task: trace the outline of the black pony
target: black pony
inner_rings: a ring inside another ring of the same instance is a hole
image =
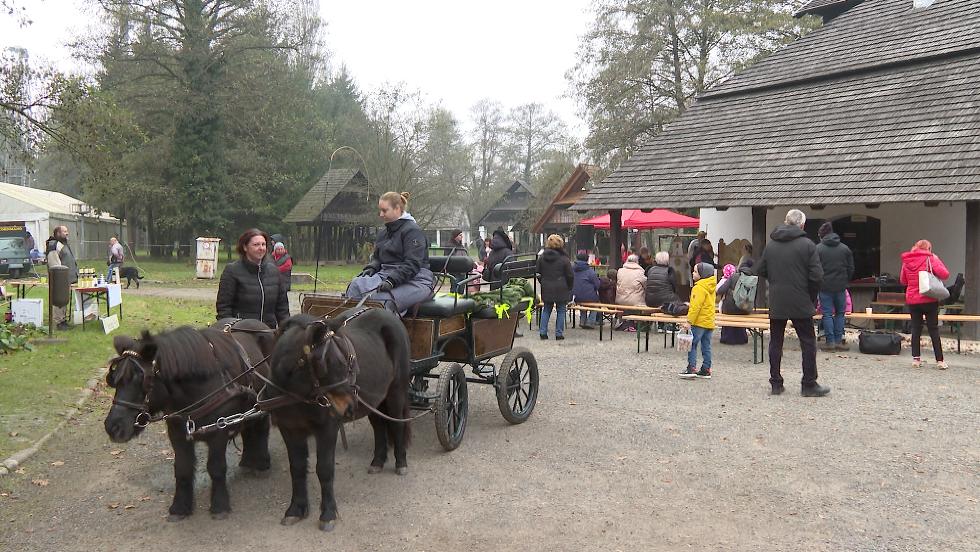
[[[179,521],[193,513],[193,485],[196,459],[193,441],[204,441],[208,447],[207,469],[212,482],[210,511],[214,519],[224,519],[231,509],[226,480],[226,450],[229,439],[238,431],[242,433],[243,452],[239,466],[261,472],[270,469],[268,442],[270,428],[268,416],[262,416],[224,428],[216,428],[190,440],[187,435],[192,422],[199,428],[215,423],[220,417],[245,412],[255,405],[258,386],[247,371],[244,354],[250,364],[258,363],[272,350],[274,339],[266,325],[254,320],[231,321],[236,332],[226,332],[216,328],[225,326],[225,320],[208,329],[179,328],[155,336],[144,330],[139,340],[120,335],[113,340],[118,356],[112,360],[105,382],[116,390],[112,406],[104,422],[105,430],[113,442],[127,442],[139,434],[150,421],[166,419],[168,436],[174,451],[175,495],[169,510],[168,521]],[[268,369],[265,363],[258,368],[267,376]]]
[[[307,488],[308,436],[315,436],[317,459],[316,471],[321,487],[320,529],[326,531],[334,529],[337,511],[333,488],[337,434],[344,421],[368,416],[374,432],[375,449],[368,473],[380,473],[387,459],[388,439],[393,442],[396,471],[400,476],[407,473],[406,449],[410,438],[409,423],[389,421],[366,407],[363,402],[392,418],[409,417],[410,347],[407,332],[399,318],[383,309],[349,310],[337,318],[326,320],[303,314],[288,319],[283,325],[271,359],[273,382],[283,391],[272,400],[283,403],[271,410],[273,421],[279,428],[287,448],[292,482],[292,498],[281,524],[291,525],[306,517],[309,511]]]

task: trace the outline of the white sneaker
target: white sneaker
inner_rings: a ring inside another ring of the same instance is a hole
[[[937,369],[943,370],[947,370],[949,368],[948,364],[944,361],[938,361],[937,364]]]

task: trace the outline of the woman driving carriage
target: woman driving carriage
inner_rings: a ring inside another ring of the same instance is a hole
[[[353,279],[347,290],[347,296],[353,299],[359,299],[370,293],[375,292],[371,299],[382,302],[388,310],[402,314],[415,305],[431,298],[434,292],[434,274],[429,270],[428,240],[412,216],[406,211],[409,197],[408,193],[387,192],[381,196],[378,206],[380,216],[386,225],[378,234],[370,261],[360,274]]]

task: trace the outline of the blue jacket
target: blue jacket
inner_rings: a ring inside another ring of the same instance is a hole
[[[600,284],[599,278],[593,269],[584,261],[576,260],[573,266],[574,279],[573,292],[573,298],[577,303],[586,302],[599,302],[599,297],[598,291]]]

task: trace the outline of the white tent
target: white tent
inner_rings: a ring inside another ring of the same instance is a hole
[[[126,223],[120,221],[107,213],[100,213],[80,200],[61,193],[0,182],[0,222],[24,222],[28,230],[35,239],[35,247],[43,251],[44,242],[55,226],[64,225],[68,227],[73,251],[79,259],[100,259],[106,256],[109,237],[118,236],[123,240],[127,239]]]

